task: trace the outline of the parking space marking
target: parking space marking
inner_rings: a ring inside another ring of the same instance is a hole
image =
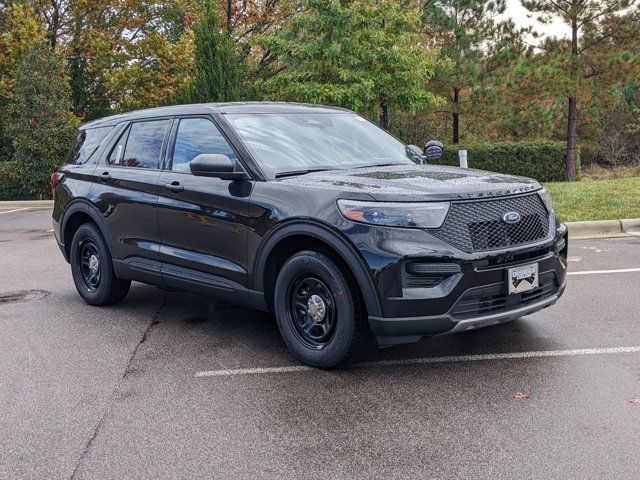
[[[28,210],[31,208],[29,207],[24,207],[26,208],[22,208],[6,211],[0,211],[0,215],[17,212],[21,211]]]
[[[629,268],[627,269],[601,270],[586,271],[568,272],[567,275],[582,275],[603,274],[627,273],[636,272],[640,272],[640,268]]]
[[[431,357],[377,361],[361,363],[350,365],[348,369],[409,365],[433,364],[440,363],[450,363],[515,359],[543,358],[548,357],[562,357],[588,355],[615,354],[640,353],[640,346],[631,346],[629,347],[615,347],[582,349],[537,351],[502,353],[451,356]],[[195,377],[210,377],[233,376],[278,373],[292,373],[314,371],[322,371],[308,366],[301,365],[297,366],[291,366],[256,368],[246,368],[195,372]]]

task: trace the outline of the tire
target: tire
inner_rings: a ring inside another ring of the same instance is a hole
[[[79,227],[74,236],[72,242],[70,256],[71,269],[75,285],[80,295],[87,304],[97,306],[111,305],[122,301],[128,293],[131,282],[119,279],[115,275],[111,255],[102,234],[93,223],[85,223]]]
[[[362,344],[365,334],[365,328],[358,295],[354,283],[333,259],[326,255],[313,251],[303,251],[289,258],[282,267],[278,275],[275,288],[274,308],[279,329],[284,340],[291,352],[303,363],[320,368],[330,368],[347,362]]]

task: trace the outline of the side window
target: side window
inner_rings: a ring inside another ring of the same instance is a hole
[[[218,129],[210,120],[203,118],[185,118],[180,121],[176,137],[171,170],[179,172],[190,172],[188,163],[200,154],[223,154],[235,161],[236,155],[232,148]]]
[[[111,165],[122,166],[122,160],[124,155],[124,151],[131,127],[128,127],[125,131],[121,136],[109,155],[108,162]]]
[[[158,168],[165,132],[169,122],[168,120],[153,120],[155,121],[134,122],[120,138],[111,153],[108,160],[109,164],[128,167],[147,168]]]
[[[86,163],[93,154],[97,150],[101,143],[113,128],[111,125],[107,127],[101,127],[83,130],[80,131],[76,139],[75,144],[69,156],[68,163],[79,165]]]

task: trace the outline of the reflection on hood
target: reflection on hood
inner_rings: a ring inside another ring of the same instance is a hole
[[[488,172],[479,170],[433,165],[400,165],[396,166],[375,167],[317,172],[279,180],[279,182],[293,186],[339,190],[344,192],[365,193],[378,200],[393,200],[389,197],[394,196],[398,200],[443,199],[441,198],[456,199],[481,198],[518,194],[539,189],[540,185],[534,180],[522,177]]]

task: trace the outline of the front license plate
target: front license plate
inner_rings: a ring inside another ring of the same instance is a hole
[[[508,270],[508,280],[509,294],[516,294],[532,290],[538,288],[539,284],[538,267],[538,263],[519,267],[515,267]]]

